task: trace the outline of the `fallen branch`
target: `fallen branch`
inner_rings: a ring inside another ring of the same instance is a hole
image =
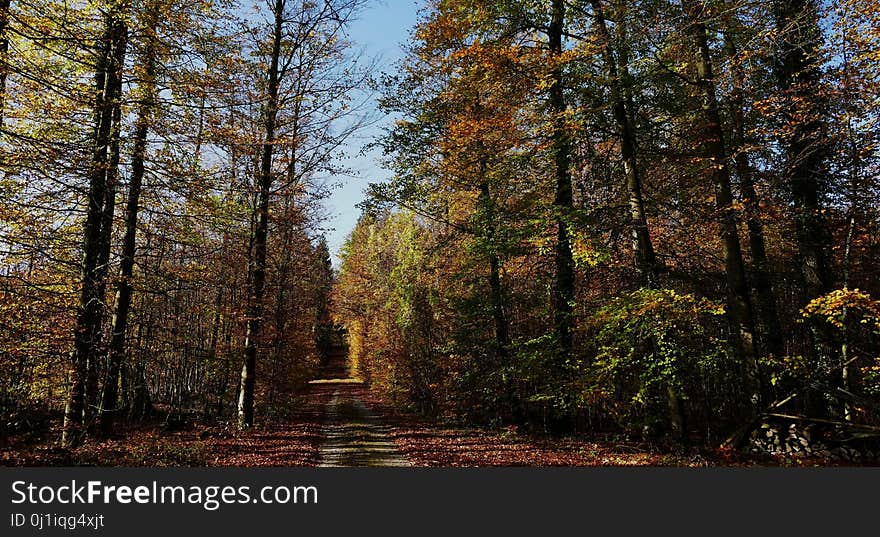
[[[782,414],[770,413],[762,415],[765,417],[769,417],[825,424],[839,426],[851,429],[855,429],[872,432],[880,433],[880,427],[861,424],[855,424],[851,422],[830,420],[826,419]]]

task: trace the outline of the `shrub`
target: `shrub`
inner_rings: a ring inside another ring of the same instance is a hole
[[[715,302],[667,289],[641,289],[614,299],[595,313],[586,323],[592,346],[591,361],[579,365],[578,390],[583,404],[599,408],[620,423],[632,423],[651,426],[663,421],[671,398],[677,399],[677,403],[690,402],[689,406],[707,416],[714,411],[723,410],[718,396],[736,386],[729,378],[736,369],[728,344],[723,336],[722,307]]]

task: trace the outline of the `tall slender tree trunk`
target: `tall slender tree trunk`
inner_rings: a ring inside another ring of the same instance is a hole
[[[744,110],[743,73],[736,60],[736,47],[729,37],[725,40],[725,51],[732,66],[733,88],[730,99],[730,112],[732,139],[731,151],[734,155],[734,165],[739,184],[748,233],[748,240],[753,263],[753,279],[758,313],[763,329],[762,339],[764,343],[765,351],[778,357],[783,355],[785,351],[771,276],[771,268],[767,253],[763,224],[761,220],[759,200],[754,184],[754,179],[746,144]]]
[[[502,367],[506,366],[510,348],[510,324],[507,318],[507,313],[504,308],[504,290],[501,284],[501,262],[496,247],[495,203],[487,182],[482,182],[480,186],[479,204],[483,216],[486,220],[486,238],[489,242],[489,299],[492,306],[492,320],[495,326],[495,340],[496,352]],[[481,163],[481,175],[485,175],[485,164]]]
[[[271,368],[268,380],[269,388],[267,405],[269,409],[274,409],[277,393],[276,382],[283,349],[285,343],[284,336],[287,327],[286,306],[288,299],[287,295],[289,268],[292,261],[291,256],[292,248],[290,234],[286,228],[281,234],[279,244],[282,251],[282,258],[277,269],[274,318],[273,323],[273,343]]]
[[[638,165],[636,138],[629,109],[628,94],[624,87],[624,79],[628,76],[627,55],[622,53],[616,59],[612,46],[611,36],[607,26],[605,11],[601,0],[591,0],[598,34],[602,47],[603,60],[609,80],[612,111],[617,128],[617,136],[624,168],[625,181],[630,209],[630,217],[635,265],[639,275],[639,285],[653,290],[659,287],[657,261],[647,221],[642,193],[642,183]],[[687,442],[688,438],[683,399],[671,386],[667,386],[666,393],[672,435],[682,442]]]
[[[499,256],[493,247],[489,255],[490,278],[489,278],[491,302],[496,342],[499,356],[504,360],[508,357],[510,340],[509,333],[509,323],[504,304],[504,294],[501,279],[501,264]],[[481,196],[486,204],[492,204],[488,185],[484,183],[481,187]],[[495,229],[490,229],[490,241],[495,241]]]
[[[104,18],[104,30],[97,48],[99,52],[95,72],[94,128],[92,136],[92,155],[88,173],[89,185],[88,202],[83,232],[80,292],[73,347],[70,360],[69,386],[62,437],[62,446],[73,447],[82,442],[90,359],[95,361],[100,339],[103,302],[101,279],[101,260],[102,230],[107,192],[107,175],[110,162],[108,157],[112,142],[114,108],[118,102],[116,77],[121,76],[122,65],[117,63],[119,58],[124,58],[124,52],[127,30],[122,18],[122,5],[116,4],[110,7]]]
[[[728,316],[737,353],[742,363],[744,384],[749,401],[747,405],[749,413],[754,412],[760,401],[760,379],[758,373],[757,355],[754,344],[754,325],[751,306],[734,209],[729,166],[716,93],[715,82],[706,27],[701,21],[703,13],[698,4],[686,2],[687,12],[692,22],[689,27],[689,32],[696,49],[696,63],[701,100],[701,113],[705,124],[703,148],[710,163],[710,173],[714,184],[716,208],[725,264]]]
[[[504,306],[504,295],[501,282],[500,265],[498,254],[492,253],[489,258],[490,272],[490,289],[494,324],[499,356],[506,360],[509,356],[509,346],[510,342],[509,331],[509,323]]]
[[[215,415],[219,418],[223,417],[226,396],[230,383],[230,368],[234,367],[230,351],[232,347],[232,329],[228,319],[221,317],[223,332],[223,350],[222,375],[216,393]],[[234,199],[236,190],[239,186],[237,182],[237,172],[238,156],[237,145],[233,143],[230,147],[229,154],[229,167],[231,175],[226,195],[227,199]],[[228,292],[227,300],[234,304],[236,300],[235,292],[237,279],[230,275],[231,281],[226,288]],[[229,112],[229,127],[235,129],[235,114],[231,106]],[[217,301],[219,313],[224,289],[222,285],[218,290]],[[230,240],[229,234],[225,233],[223,237],[222,250],[226,252],[226,247]]]
[[[249,282],[250,286],[244,361],[242,369],[238,405],[238,424],[241,429],[252,426],[254,422],[254,399],[256,364],[263,312],[263,304],[266,270],[269,201],[273,179],[272,169],[279,87],[279,63],[283,34],[285,0],[276,0],[274,4],[274,30],[270,62],[267,75],[268,82],[263,124],[265,140],[261,150],[259,170],[256,182],[259,189],[256,208],[257,214],[253,240],[253,250]]]
[[[805,302],[829,291],[832,285],[827,256],[829,240],[820,198],[820,186],[827,173],[828,136],[824,124],[825,112],[822,101],[820,60],[818,53],[821,43],[821,30],[814,0],[777,0],[772,3],[780,46],[774,71],[777,83],[786,100],[781,119],[792,131],[783,145],[786,160],[785,177],[789,184],[795,211],[795,227]]]
[[[6,95],[7,64],[8,46],[9,44],[6,32],[9,20],[9,13],[11,5],[11,0],[0,0],[0,134],[1,136],[4,126]],[[6,424],[7,401],[4,393],[1,397],[0,402],[0,448],[6,447],[8,443]]]
[[[656,257],[649,231],[642,192],[642,184],[638,164],[636,141],[632,121],[627,109],[626,94],[622,86],[627,75],[625,63],[621,63],[620,71],[611,44],[611,38],[608,30],[601,0],[591,0],[593,8],[598,32],[603,48],[603,58],[611,87],[611,96],[613,116],[618,130],[618,138],[624,170],[629,201],[635,266],[639,273],[641,285],[650,288],[656,288],[658,284],[658,274]]]
[[[563,68],[560,63],[563,50],[563,37],[566,11],[564,0],[553,0],[551,6],[551,21],[548,33],[548,42],[551,61],[554,62],[549,97],[550,109],[554,117],[552,143],[555,168],[555,194],[553,203],[557,229],[556,256],[556,278],[553,304],[555,329],[560,353],[558,365],[561,371],[561,366],[571,354],[573,347],[573,303],[575,296],[575,268],[569,233],[570,219],[573,203],[573,191],[570,167],[571,163],[571,141],[566,123],[567,106],[564,91],[564,79]]]
[[[221,311],[223,304],[223,286],[218,284],[214,304],[214,311],[211,326],[211,332],[208,349],[208,361],[212,383],[219,386],[220,382],[218,379],[219,375],[219,368],[217,362],[219,337],[223,317]],[[204,401],[204,417],[209,420],[212,416],[212,407],[210,399],[207,396]]]
[[[108,351],[108,366],[101,399],[99,422],[103,433],[111,432],[116,417],[121,409],[118,408],[120,371],[125,357],[125,342],[133,291],[132,280],[134,272],[139,202],[144,177],[147,142],[154,107],[156,84],[156,38],[155,29],[158,7],[152,2],[146,9],[144,27],[146,41],[140,68],[142,79],[139,90],[140,96],[135,127],[129,186],[126,204],[125,231],[119,277],[116,287],[116,307],[111,324],[111,339]]]
[[[821,201],[822,187],[827,178],[830,143],[826,127],[827,106],[821,82],[822,77],[819,52],[822,36],[816,2],[812,0],[775,0],[772,5],[780,47],[774,72],[778,88],[784,99],[779,120],[786,135],[780,140],[785,160],[783,176],[790,190],[794,213],[795,237],[798,248],[802,304],[830,291],[834,285],[829,263],[830,239]],[[825,324],[813,322],[809,325],[811,345],[809,353],[819,371],[831,371],[837,359],[833,338]],[[809,414],[826,415],[836,413],[835,405],[824,395],[808,394],[806,407]]]
[[[231,371],[229,370],[233,367],[230,350],[232,343],[233,330],[228,321],[224,323],[224,350],[223,367],[221,381],[217,391],[216,414],[218,418],[222,417],[224,413],[226,396],[230,383]]]
[[[9,47],[9,40],[7,34],[7,30],[9,23],[11,4],[11,0],[0,0],[0,133],[4,126],[6,95],[7,73],[8,73],[7,58]]]
[[[488,259],[490,272],[489,276],[490,298],[494,326],[496,351],[501,368],[509,368],[510,350],[509,320],[505,308],[504,293],[501,278],[501,264],[496,245],[497,240],[496,233],[495,212],[494,201],[491,196],[490,188],[488,182],[482,182],[480,186],[479,204],[487,221],[487,238],[490,242]],[[514,380],[506,375],[504,389],[507,403],[516,418],[519,414],[519,406],[516,399]],[[481,166],[481,174],[485,174],[485,166]]]
[[[153,412],[152,398],[146,376],[146,349],[153,340],[153,314],[151,311],[145,319],[141,319],[137,326],[133,348],[132,356],[134,363],[129,369],[131,392],[127,415],[128,419],[132,421],[142,420]],[[151,248],[149,238],[145,246],[147,250]],[[142,310],[147,311],[145,304]]]
[[[98,376],[104,355],[101,343],[107,307],[103,300],[106,295],[106,286],[109,273],[112,238],[119,174],[122,110],[121,111],[122,77],[127,41],[127,27],[120,34],[121,42],[116,45],[113,61],[115,68],[108,80],[112,85],[111,92],[113,96],[112,109],[112,121],[109,156],[105,181],[106,185],[104,204],[101,217],[101,226],[99,246],[99,256],[97,270],[98,294],[102,299],[96,323],[99,332],[98,343],[92,350],[87,359],[87,373],[84,415],[84,421],[91,430],[99,413],[100,405]]]
[[[510,325],[507,319],[507,313],[504,308],[504,291],[501,285],[501,260],[498,255],[497,245],[497,231],[495,203],[488,182],[484,179],[480,186],[480,193],[477,202],[479,207],[480,215],[485,222],[485,237],[489,242],[489,288],[490,302],[492,306],[492,319],[495,325],[495,344],[498,348],[498,355],[503,361],[507,356],[510,343]],[[480,160],[480,177],[486,177],[486,163],[484,158]]]

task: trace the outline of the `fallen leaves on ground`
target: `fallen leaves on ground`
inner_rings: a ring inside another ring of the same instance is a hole
[[[292,413],[283,419],[269,420],[248,431],[238,432],[232,424],[221,426],[195,425],[186,430],[169,432],[155,426],[127,431],[124,436],[99,441],[93,440],[74,450],[62,450],[50,442],[22,444],[0,451],[0,466],[59,466],[82,465],[107,466],[141,466],[290,467],[315,466],[320,463],[320,448],[324,440],[324,424],[327,406],[335,391],[342,390],[352,397],[361,398],[388,427],[390,436],[414,466],[429,467],[556,466],[677,466],[688,467],[776,465],[820,465],[819,461],[751,457],[731,450],[697,450],[671,452],[649,443],[610,439],[599,440],[576,437],[543,436],[521,432],[515,428],[495,429],[451,426],[392,410],[362,384],[313,384],[295,399]]]

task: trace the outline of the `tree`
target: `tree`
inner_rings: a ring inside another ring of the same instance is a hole
[[[7,28],[9,24],[11,0],[2,0],[0,3],[0,131],[3,127],[3,121],[6,99],[7,61],[6,57],[9,50],[9,40],[7,36]]]
[[[124,19],[124,4],[112,3],[104,13],[104,28],[99,47],[95,72],[95,85],[93,151],[88,173],[89,185],[87,214],[83,229],[83,233],[80,295],[71,361],[70,384],[62,443],[66,446],[76,446],[82,439],[84,421],[92,415],[87,407],[95,402],[89,398],[94,387],[102,326],[104,297],[103,293],[109,245],[109,230],[112,220],[118,145],[122,72],[128,31]]]
[[[128,187],[122,257],[119,276],[116,288],[115,311],[111,322],[108,355],[108,367],[100,402],[100,419],[102,432],[111,432],[116,415],[119,411],[118,404],[119,375],[125,355],[125,343],[133,291],[132,282],[134,275],[139,204],[144,175],[148,136],[152,123],[156,97],[156,75],[158,59],[156,27],[160,12],[159,2],[154,1],[146,4],[142,17],[141,27],[144,38],[144,46],[136,71],[140,82],[131,163],[131,174]]]
[[[700,90],[702,118],[704,125],[703,147],[709,163],[709,174],[714,185],[717,215],[723,248],[727,289],[727,304],[735,346],[743,362],[744,378],[753,408],[760,402],[758,364],[754,338],[754,323],[752,317],[751,303],[738,232],[736,216],[734,212],[730,169],[715,85],[715,80],[706,26],[702,21],[706,15],[705,6],[695,2],[687,2],[685,12],[690,20],[689,33],[694,43],[698,86]]]
[[[779,36],[774,73],[784,101],[779,118],[785,132],[781,140],[784,153],[783,174],[788,182],[795,211],[794,218],[805,300],[829,291],[832,284],[828,261],[828,235],[822,203],[827,177],[828,136],[825,126],[825,92],[821,80],[821,32],[818,21],[817,5],[811,0],[786,0],[773,2],[774,20]]]
[[[329,361],[329,356],[334,344],[334,335],[336,328],[330,316],[334,275],[331,258],[326,239],[322,236],[318,244],[316,251],[318,263],[315,302],[317,306],[317,313],[315,321],[315,344],[318,351],[321,364],[326,366]]]
[[[556,282],[554,298],[554,314],[557,336],[561,354],[560,362],[564,363],[571,353],[573,346],[573,304],[575,293],[575,268],[569,229],[570,223],[570,214],[573,207],[573,194],[571,174],[571,138],[566,124],[567,106],[565,95],[565,81],[562,62],[566,9],[565,0],[553,0],[551,4],[551,18],[547,35],[549,54],[548,60],[553,64],[549,92],[549,107],[554,120],[552,134],[552,150],[554,158],[556,184],[553,204],[557,214],[556,220],[557,232],[556,255]]]
[[[269,202],[273,180],[272,160],[273,156],[278,105],[281,46],[282,48],[285,0],[277,0],[272,10],[274,18],[274,30],[272,35],[270,61],[267,73],[267,94],[263,112],[264,141],[261,149],[259,169],[256,181],[258,188],[256,223],[253,239],[253,255],[249,265],[249,299],[244,365],[242,369],[238,411],[239,428],[252,427],[254,418],[254,393],[258,339],[260,334],[263,311],[263,297],[265,282],[267,239],[268,232]]]
[[[729,100],[729,114],[731,126],[731,151],[735,172],[738,180],[743,208],[743,216],[747,224],[748,242],[752,258],[753,277],[758,313],[761,320],[766,351],[776,356],[781,356],[784,352],[782,333],[775,301],[771,275],[771,266],[768,257],[763,223],[761,219],[759,198],[754,183],[754,174],[750,160],[746,137],[744,93],[745,78],[734,41],[733,30],[729,29],[724,44],[727,60],[730,64],[733,88]]]
[[[345,118],[345,103],[333,104],[333,100],[353,90],[363,79],[353,75],[335,75],[325,63],[337,58],[347,45],[341,38],[342,30],[362,4],[361,0],[330,0],[319,3],[288,4],[286,0],[277,0],[271,6],[272,31],[267,40],[267,49],[261,49],[267,61],[264,93],[261,97],[261,144],[255,175],[256,199],[254,207],[254,224],[248,270],[248,304],[244,356],[238,402],[238,427],[245,428],[254,424],[255,379],[259,341],[262,333],[271,198],[278,174],[275,167],[277,146],[283,143],[291,144],[293,152],[288,167],[289,187],[305,173],[313,173],[327,162],[336,148],[358,128],[357,124],[343,129],[335,135],[330,133],[331,125]],[[317,139],[311,161],[299,162],[300,137]],[[317,99],[318,107],[312,115],[323,114],[325,119],[305,116],[297,99]],[[288,123],[287,140],[279,136],[279,121]],[[290,117],[281,114],[285,106],[292,110]],[[304,53],[316,54],[311,59]]]
[[[612,45],[612,39],[607,27],[604,8],[600,0],[591,1],[595,20],[596,29],[602,46],[602,54],[609,81],[611,106],[618,131],[618,141],[623,162],[630,208],[635,265],[640,274],[641,284],[654,289],[658,284],[658,270],[656,257],[648,226],[637,152],[637,143],[627,100],[628,92],[625,87],[626,79],[630,77],[626,53],[621,49],[616,58]],[[625,42],[622,38],[619,47],[627,47]],[[623,28],[622,22],[619,26]]]

